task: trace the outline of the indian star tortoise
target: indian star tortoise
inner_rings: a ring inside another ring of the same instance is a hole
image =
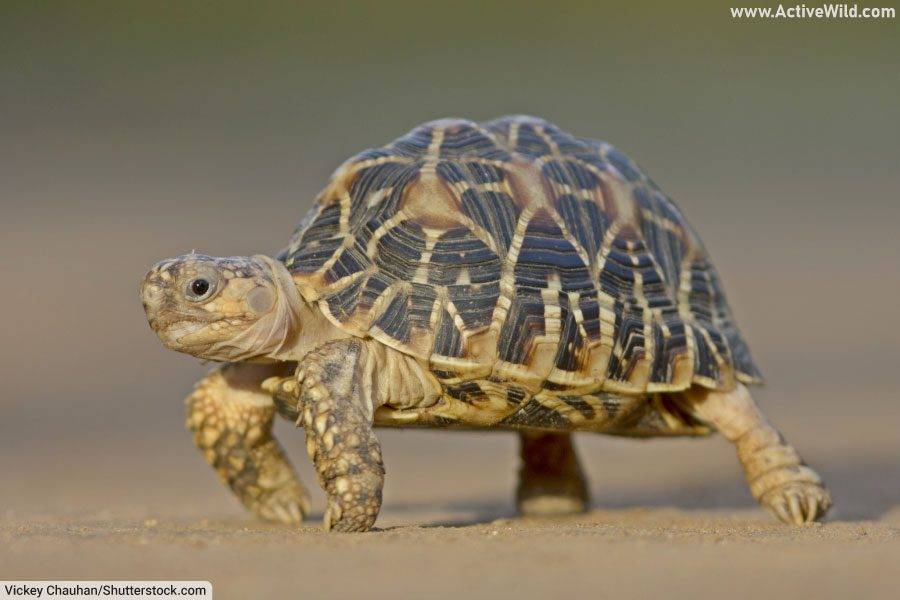
[[[675,204],[627,156],[609,144],[575,137],[541,119],[514,115],[483,123],[451,118],[423,124],[384,147],[363,151],[340,166],[279,255],[217,258],[193,253],[157,263],[144,278],[140,292],[150,325],[167,348],[224,364],[200,381],[188,399],[188,425],[204,455],[245,506],[265,519],[297,524],[309,510],[309,497],[272,433],[275,411],[305,428],[307,449],[327,497],[325,529],[360,532],[372,528],[381,506],[384,468],[375,426],[516,430],[522,443],[517,502],[523,515],[553,515],[585,511],[589,493],[572,443],[572,431],[587,431],[628,436],[701,436],[717,430],[735,445],[753,496],[784,522],[801,523],[822,518],[832,502],[821,480],[759,410],[746,386],[762,381],[704,247]]]

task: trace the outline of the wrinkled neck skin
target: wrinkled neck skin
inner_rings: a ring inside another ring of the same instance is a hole
[[[347,362],[349,354],[343,342],[332,346],[335,341],[352,339],[362,349],[357,357],[362,394],[370,410],[388,404],[397,409],[433,406],[441,396],[441,386],[416,359],[384,345],[357,339],[333,325],[314,304],[307,302],[300,294],[289,272],[281,262],[263,256],[253,257],[265,262],[271,269],[276,292],[276,301],[272,310],[246,330],[225,343],[231,350],[232,360],[254,362],[302,362],[311,351],[318,350],[330,361]]]
[[[276,297],[272,309],[248,328],[232,338],[215,344],[212,349],[213,353],[229,354],[231,361],[265,362],[282,361],[299,361],[307,352],[328,341],[349,337],[329,322],[316,307],[306,302],[301,296],[287,268],[279,261],[263,255],[253,257],[264,262],[271,269]]]

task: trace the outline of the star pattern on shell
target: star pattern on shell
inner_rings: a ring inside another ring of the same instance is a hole
[[[451,118],[423,124],[384,147],[364,151],[343,164],[332,177],[280,256],[307,301],[316,303],[333,324],[353,335],[372,338],[422,360],[445,385],[459,387],[472,380],[516,382],[524,389],[564,396],[602,392],[635,394],[684,390],[693,384],[729,390],[736,380],[751,384],[762,379],[732,316],[717,273],[699,239],[676,206],[629,157],[607,143],[574,137],[542,119],[515,115],[483,123]]]

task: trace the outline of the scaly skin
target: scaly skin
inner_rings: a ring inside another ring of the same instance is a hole
[[[362,364],[365,359],[365,348],[360,340],[352,339],[327,344],[306,356],[298,369],[297,378],[300,388],[299,416],[297,424],[305,428],[307,449],[316,469],[320,484],[328,496],[324,525],[325,529],[343,532],[368,531],[374,524],[381,506],[384,470],[380,445],[372,430],[372,417],[373,407],[366,405],[360,388]]]
[[[804,463],[797,452],[769,422],[756,405],[745,386],[739,384],[734,390],[726,393],[694,388],[684,395],[699,417],[715,426],[722,435],[734,443],[752,494],[758,501],[784,522],[798,524],[820,520],[831,506],[831,498],[819,475]]]
[[[522,431],[520,435],[520,454],[522,462],[519,472],[519,480],[516,496],[518,511],[525,516],[550,517],[582,513],[586,511],[589,505],[589,494],[584,476],[575,451],[571,434],[540,431]]]
[[[372,528],[380,508],[384,473],[380,446],[372,431],[374,410],[384,407],[395,412],[448,408],[439,402],[440,386],[427,363],[371,339],[348,338],[349,332],[339,329],[314,305],[302,298],[298,281],[282,262],[265,256],[219,258],[190,254],[156,264],[142,282],[141,295],[150,325],[167,347],[209,360],[234,361],[200,381],[188,401],[188,424],[203,455],[247,507],[264,518],[291,523],[299,522],[309,507],[308,497],[271,433],[275,406],[306,429],[307,447],[328,498],[324,527],[338,531],[364,531]],[[742,384],[730,392],[717,392],[698,387],[665,395],[734,442],[753,495],[785,522],[800,523],[821,519],[832,503],[820,479],[763,416]],[[567,431],[579,420],[568,420],[572,410],[595,414],[607,405],[574,407],[566,401],[567,408],[536,407],[538,428],[559,423],[561,431],[523,436],[521,480],[518,495],[520,510],[526,514],[557,514],[582,511],[587,505],[587,490]],[[495,392],[450,405],[451,410],[434,421],[437,426],[468,425],[477,428],[495,424],[510,407],[510,394],[496,394],[501,379],[490,383]],[[668,425],[649,424],[647,432],[668,431]],[[474,378],[486,375],[481,366],[467,374]],[[661,411],[658,420],[668,421],[675,414]],[[485,350],[498,341],[492,338],[480,342]],[[745,377],[749,381],[753,370],[749,361]],[[386,304],[387,292],[375,304]],[[284,379],[296,367],[296,377]]]
[[[284,372],[284,366],[266,366],[240,363],[226,365],[214,371],[198,382],[186,402],[188,411],[187,426],[194,434],[195,442],[209,464],[215,469],[223,483],[229,486],[244,506],[265,520],[298,525],[310,509],[309,494],[298,479],[272,432],[275,408],[270,395],[261,391],[260,384],[266,377]]]

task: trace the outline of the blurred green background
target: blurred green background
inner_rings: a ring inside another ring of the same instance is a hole
[[[182,399],[208,366],[164,350],[147,327],[137,296],[137,282],[154,261],[195,249],[216,255],[277,252],[333,168],[360,149],[385,143],[422,121],[450,115],[486,120],[506,113],[535,113],[576,134],[608,140],[632,155],[679,204],[704,238],[723,276],[734,308],[770,384],[758,395],[768,411],[834,486],[842,516],[874,517],[896,504],[898,411],[900,201],[900,39],[897,22],[732,21],[726,3],[424,2],[4,2],[0,3],[0,315],[0,476],[12,482],[0,490],[0,508],[26,515],[52,511],[128,510],[183,514],[232,513],[241,511],[216,482],[182,429]],[[751,506],[732,453],[723,442],[662,441],[645,444],[593,437],[581,441],[599,505],[672,504],[689,507]],[[459,511],[509,512],[515,449],[511,435],[385,432],[389,473],[385,511],[416,502],[458,502]],[[299,433],[279,424],[281,436],[314,487]],[[438,481],[421,474],[423,457],[444,469]],[[467,470],[467,456],[484,467],[475,474]]]

